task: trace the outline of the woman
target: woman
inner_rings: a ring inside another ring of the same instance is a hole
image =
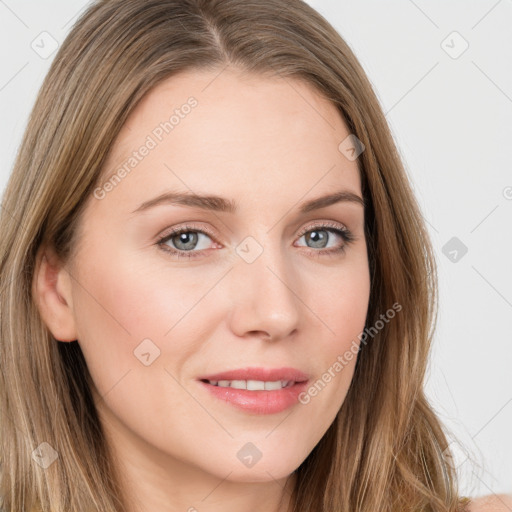
[[[436,269],[427,231],[375,94],[355,56],[327,21],[301,0],[106,0],[90,5],[64,42],[41,89],[4,196],[0,222],[2,232],[1,387],[2,496],[4,510],[144,511],[461,511],[470,501],[459,496],[445,431],[425,397],[423,383],[435,317]]]

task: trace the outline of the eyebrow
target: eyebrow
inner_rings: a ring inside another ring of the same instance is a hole
[[[238,204],[236,201],[227,199],[216,195],[201,195],[189,192],[166,192],[143,203],[131,213],[133,214],[142,212],[160,205],[179,205],[199,208],[212,211],[229,213],[233,214],[237,212]],[[304,202],[299,205],[299,211],[302,213],[307,213],[311,211],[327,207],[340,202],[346,202],[358,204],[365,208],[365,202],[363,198],[353,192],[346,190],[343,190]]]

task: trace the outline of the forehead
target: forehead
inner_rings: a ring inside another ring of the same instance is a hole
[[[134,208],[152,194],[178,189],[202,193],[215,192],[228,197],[252,191],[247,197],[259,201],[263,197],[272,197],[287,192],[291,201],[296,202],[311,189],[311,196],[345,186],[355,192],[360,190],[359,172],[356,161],[350,161],[337,148],[350,133],[337,107],[317,92],[312,86],[296,79],[245,74],[227,67],[224,71],[187,71],[168,78],[148,93],[132,112],[116,139],[104,168],[104,182],[123,166],[128,172],[107,196],[120,199]]]

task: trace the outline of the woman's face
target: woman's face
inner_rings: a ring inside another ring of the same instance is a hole
[[[238,482],[261,482],[284,478],[295,470],[321,439],[342,405],[352,378],[357,357],[343,357],[356,351],[367,313],[370,284],[364,226],[364,207],[355,199],[302,207],[312,200],[344,191],[362,198],[357,162],[345,149],[350,133],[335,107],[307,86],[295,80],[247,76],[228,68],[222,72],[193,71],[174,76],[148,94],[129,117],[110,153],[101,185],[110,179],[111,184],[94,190],[81,221],[81,237],[70,267],[70,315],[95,386],[94,392],[101,420],[122,460],[182,475],[203,474]],[[242,368],[250,371],[219,380],[251,381],[246,391],[244,382],[235,382],[236,389],[209,385],[202,379]],[[304,381],[290,388],[262,391],[260,381],[275,382],[266,388],[281,387],[280,380]],[[177,199],[150,203],[163,194],[177,194]],[[192,195],[224,197],[200,201]],[[353,241],[344,239],[344,229],[350,231]],[[177,228],[184,232],[168,236]]]

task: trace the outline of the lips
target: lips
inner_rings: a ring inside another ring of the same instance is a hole
[[[308,384],[309,376],[302,371],[292,368],[258,368],[250,367],[242,369],[233,370],[204,376],[198,379],[202,388],[212,396],[225,403],[235,407],[244,412],[261,415],[279,413],[297,404],[299,395],[303,393]]]

